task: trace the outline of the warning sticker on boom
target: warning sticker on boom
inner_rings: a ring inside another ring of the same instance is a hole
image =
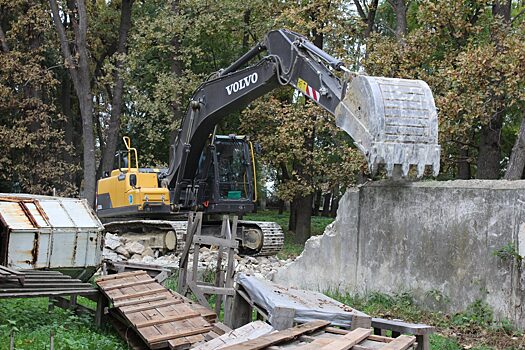
[[[299,77],[297,84],[297,88],[301,91],[307,96],[313,99],[314,101],[319,102],[320,94],[319,92],[307,84],[307,82],[300,78]]]

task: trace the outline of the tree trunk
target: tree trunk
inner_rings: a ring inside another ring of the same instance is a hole
[[[92,207],[95,203],[96,179],[95,144],[93,130],[93,116],[92,95],[90,89],[90,83],[89,60],[87,49],[87,13],[84,0],[76,0],[76,11],[79,19],[73,19],[74,39],[76,51],[75,59],[72,56],[67,36],[63,25],[61,21],[60,13],[56,0],[49,0],[53,19],[59,36],[62,53],[72,79],[77,96],[79,101],[80,113],[82,119],[83,159],[83,191],[82,195]]]
[[[289,222],[288,230],[292,232],[295,232],[296,230],[296,222],[297,224],[296,215],[296,201],[295,199],[290,202]]]
[[[132,24],[131,19],[133,0],[122,0],[119,33],[117,49],[118,56],[116,62],[114,74],[115,83],[112,94],[111,111],[106,141],[102,158],[102,166],[101,173],[109,172],[113,169],[115,153],[116,153],[119,137],[120,123],[120,119],[122,111],[122,106],[124,83],[121,72],[123,68],[124,64],[122,56],[127,53],[127,37]],[[100,139],[100,143],[104,142]]]
[[[477,164],[477,173],[476,178],[481,179],[498,179],[500,175],[500,163],[501,151],[500,140],[502,124],[501,112],[496,116],[495,116],[492,122],[482,127],[480,132],[479,149]]]
[[[332,192],[332,199],[330,209],[330,216],[334,218],[336,217],[339,203],[339,189],[337,186]]]
[[[468,148],[462,146],[459,150],[459,156],[460,158],[457,163],[458,171],[458,173],[457,178],[460,179],[467,180],[471,178],[470,162],[468,161],[469,155]]]
[[[285,206],[285,204],[284,200],[280,199],[278,201],[278,214],[281,215],[283,214]]]
[[[324,193],[323,204],[322,216],[324,217],[328,217],[330,213],[330,206],[332,193],[330,192],[329,192],[325,194]]]
[[[6,53],[10,52],[9,51],[9,46],[8,46],[4,31],[3,30],[2,26],[0,24],[0,47],[1,47],[3,52]]]
[[[295,242],[303,244],[310,238],[311,234],[312,201],[313,197],[311,194],[304,197],[297,198],[295,201],[296,221],[295,236]]]
[[[525,165],[525,112],[523,112],[523,116],[518,134],[510,156],[508,167],[504,177],[507,180],[517,180],[522,178],[523,172]]]
[[[407,11],[407,7],[406,0],[390,0],[389,2],[393,9],[396,15],[396,28],[395,32],[397,40],[402,40],[407,32],[407,17],[406,19]]]
[[[494,0],[492,7],[492,11],[493,15],[501,16],[505,22],[505,23],[509,23],[511,19],[512,0]]]
[[[313,202],[312,216],[319,216],[319,212],[321,204],[322,192],[319,190],[315,192],[315,199]]]
[[[368,10],[369,11],[365,12],[365,6],[358,0],[353,0],[356,7],[358,14],[366,25],[366,28],[364,34],[364,38],[368,38],[374,30],[375,20],[376,15],[378,6],[378,0],[373,0],[368,6]]]

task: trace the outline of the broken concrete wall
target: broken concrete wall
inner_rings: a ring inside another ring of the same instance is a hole
[[[374,291],[389,293],[410,292],[420,304],[450,312],[462,311],[477,300],[483,300],[491,306],[497,318],[510,320],[520,327],[525,329],[525,313],[522,306],[525,301],[525,280],[521,277],[522,263],[510,248],[517,247],[517,253],[525,256],[525,181],[477,181],[462,181],[401,183],[376,183],[349,190],[341,199],[336,221],[326,229],[324,235],[310,238],[301,256],[276,274],[274,280],[287,285],[322,291],[336,290],[364,295]]]

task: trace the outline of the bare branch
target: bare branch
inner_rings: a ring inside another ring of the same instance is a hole
[[[67,37],[64,26],[60,18],[58,6],[56,0],[49,0],[53,20],[58,33],[62,52],[66,61],[67,65],[73,66],[72,55],[69,47],[69,43]]]
[[[367,18],[367,16],[363,9],[363,8],[360,3],[359,0],[355,0],[353,1],[355,5],[359,15],[363,20],[366,20]]]

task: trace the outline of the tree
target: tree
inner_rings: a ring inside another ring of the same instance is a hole
[[[61,128],[64,117],[58,113],[55,106],[58,81],[54,69],[56,65],[52,58],[55,52],[55,47],[47,35],[51,29],[47,9],[42,1],[8,1],[0,0],[0,143],[3,151],[0,157],[0,187],[2,191],[11,191],[51,195],[55,191],[60,194],[71,195],[76,192],[74,184],[70,182],[67,175],[76,173],[76,164],[64,162],[64,155],[72,153],[72,148],[64,142],[64,133]]]
[[[120,122],[123,104],[124,86],[124,79],[122,76],[122,71],[124,68],[125,56],[127,52],[127,46],[128,34],[132,24],[131,18],[132,14],[132,8],[134,0],[122,0],[119,31],[115,62],[115,68],[113,74],[114,81],[112,91],[110,118],[107,132],[107,136],[101,159],[101,169],[102,173],[111,171],[113,168],[114,158],[120,134]]]
[[[93,207],[95,202],[96,182],[95,142],[93,128],[93,98],[90,83],[89,56],[87,46],[87,12],[86,5],[84,0],[77,0],[70,4],[70,8],[62,7],[60,11],[56,0],[49,0],[51,10],[53,19],[59,38],[61,49],[65,64],[70,73],[77,96],[82,120],[83,160],[83,197],[87,199],[88,203]],[[71,48],[69,40],[60,16],[61,13],[70,17],[72,23],[74,35],[74,43]]]

